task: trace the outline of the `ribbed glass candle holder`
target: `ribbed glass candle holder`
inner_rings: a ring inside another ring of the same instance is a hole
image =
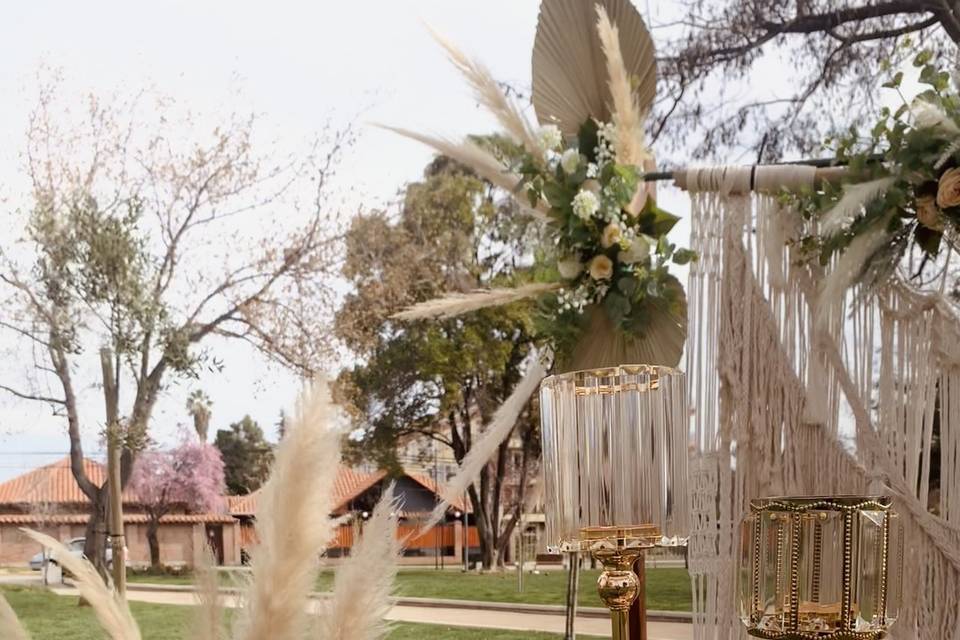
[[[901,600],[903,538],[901,521],[892,509],[890,497],[864,496],[766,498],[751,501],[751,509],[741,526],[737,596],[741,619],[750,635],[763,638],[793,640],[871,640],[886,637],[887,630],[899,615]]]
[[[684,544],[689,533],[688,497],[689,413],[687,406],[684,373],[668,367],[641,365],[625,365],[581,371],[546,377],[541,386],[542,447],[545,489],[546,533],[548,546],[556,552],[585,548],[583,529],[614,526],[655,525],[661,534],[660,544]]]

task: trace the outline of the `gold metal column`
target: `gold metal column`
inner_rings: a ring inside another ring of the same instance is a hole
[[[611,612],[612,640],[631,640],[630,620],[630,609],[638,594],[640,585],[638,577],[633,570],[634,564],[642,555],[646,548],[652,548],[661,535],[657,526],[651,525],[630,526],[590,527],[581,530],[581,540],[596,560],[602,564],[604,570],[598,578],[597,587],[601,599]]]

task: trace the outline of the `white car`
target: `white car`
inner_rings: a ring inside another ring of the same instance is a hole
[[[64,543],[71,554],[79,558],[84,557],[83,551],[85,544],[85,538],[79,537],[70,540]],[[31,558],[29,562],[29,567],[33,570],[37,571],[42,570],[46,550],[38,553]],[[105,551],[106,560],[108,567],[112,566],[112,549],[108,546]],[[56,560],[48,556],[48,563],[58,564]]]

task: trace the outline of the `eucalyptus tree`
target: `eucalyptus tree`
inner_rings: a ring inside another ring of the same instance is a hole
[[[535,346],[535,315],[529,306],[516,304],[444,321],[395,322],[390,316],[411,303],[427,300],[441,292],[464,291],[507,281],[530,269],[533,261],[520,250],[526,222],[523,216],[499,198],[492,188],[463,167],[441,157],[428,166],[423,181],[408,185],[398,213],[374,212],[355,217],[345,239],[347,249],[343,272],[353,289],[335,316],[335,332],[360,362],[339,376],[337,390],[353,418],[352,446],[348,449],[355,457],[375,459],[381,466],[397,470],[407,461],[397,455],[398,449],[414,440],[437,442],[460,463],[498,406],[507,398],[522,375],[524,361]],[[502,445],[467,493],[476,520],[484,566],[491,568],[501,564],[525,501],[530,480],[535,477],[539,459],[538,416],[535,404],[529,405],[517,421],[512,437]]]

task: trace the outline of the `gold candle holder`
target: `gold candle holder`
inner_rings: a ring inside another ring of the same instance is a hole
[[[751,636],[779,640],[875,640],[886,637],[887,630],[900,613],[903,541],[901,521],[891,507],[890,497],[864,496],[766,498],[751,501],[750,513],[741,524],[737,596],[741,619]]]
[[[581,549],[589,552],[604,568],[598,579],[597,588],[601,599],[611,613],[612,640],[628,640],[630,636],[629,611],[639,591],[639,580],[633,569],[634,564],[644,551],[655,546],[662,536],[656,525],[637,525],[633,526],[604,526],[586,527],[580,530],[580,541]]]

